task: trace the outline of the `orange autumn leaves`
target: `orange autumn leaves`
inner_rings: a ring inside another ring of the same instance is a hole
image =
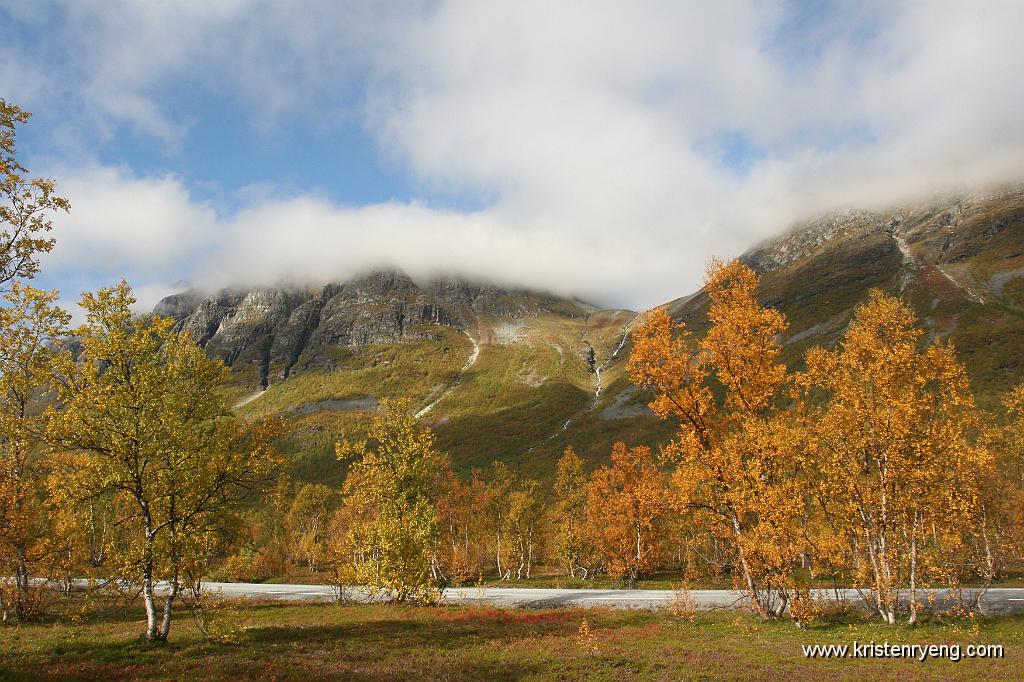
[[[989,545],[980,552],[992,552],[996,529],[987,527],[985,490],[995,479],[995,460],[979,437],[983,417],[974,404],[966,374],[949,343],[937,342],[920,351],[922,331],[914,327],[914,318],[901,302],[875,291],[865,305],[858,309],[840,350],[811,349],[807,357],[808,371],[797,379],[804,392],[824,391],[828,398],[827,408],[813,410],[815,482],[823,510],[832,522],[821,530],[832,555],[821,553],[830,563],[846,565],[856,583],[871,586],[875,609],[886,622],[895,623],[899,615],[898,589],[911,589],[906,620],[916,622],[920,608],[915,591],[922,584],[948,584],[957,581],[956,566],[977,562],[971,545],[978,540]]]
[[[781,360],[786,317],[757,303],[758,276],[738,261],[710,266],[706,282],[711,327],[701,339],[660,309],[646,315],[635,330],[628,370],[634,382],[650,391],[655,413],[678,424],[677,438],[656,453],[646,446],[614,445],[610,464],[589,473],[571,447],[559,461],[549,506],[539,481],[525,478],[500,462],[464,481],[441,464],[420,497],[431,516],[416,544],[415,573],[436,588],[495,575],[501,580],[529,580],[534,563],[555,560],[571,578],[589,579],[601,573],[630,584],[663,569],[680,570],[686,580],[731,577],[755,610],[768,619],[788,615],[803,623],[815,618],[810,586],[832,584],[857,587],[884,622],[917,621],[923,587],[956,587],[971,578],[987,585],[1005,563],[1020,555],[1020,465],[1019,423],[1024,423],[1024,388],[1007,397],[1010,426],[989,426],[974,405],[965,373],[947,343],[923,344],[912,313],[902,302],[874,291],[856,313],[837,347],[809,351],[803,372],[790,372]],[[396,535],[394,523],[379,534],[381,547]],[[414,419],[399,411],[391,419],[412,426]]]
[[[666,531],[667,508],[665,475],[659,471],[648,447],[642,446],[627,448],[623,442],[615,443],[611,456],[613,464],[595,471],[586,489],[586,520],[587,536],[594,547],[606,560],[606,570],[611,577],[624,580],[632,584],[636,579],[653,571],[661,560],[661,543]]]
[[[792,375],[779,360],[786,323],[781,312],[758,305],[756,273],[738,261],[711,263],[706,278],[711,328],[701,340],[659,308],[646,314],[632,335],[634,348],[627,368],[633,381],[654,393],[650,406],[658,416],[678,422],[678,437],[660,453],[672,473],[663,504],[672,507],[672,524],[707,530],[717,545],[730,547],[732,570],[754,609],[767,617],[781,616],[807,576],[836,575],[872,592],[873,607],[886,622],[895,622],[902,608],[913,623],[918,613],[917,590],[923,585],[953,585],[968,577],[966,567],[990,581],[999,552],[1010,534],[992,503],[995,463],[979,437],[981,424],[964,371],[947,343],[922,349],[913,314],[902,302],[876,291],[858,311],[837,350],[812,349],[806,356],[806,371]],[[628,521],[608,521],[619,529],[602,535],[624,534]],[[909,605],[901,605],[898,590],[909,590]],[[620,459],[627,448],[616,446]]]
[[[648,314],[633,334],[634,349],[627,367],[635,384],[653,389],[656,397],[650,406],[661,416],[674,418],[681,425],[677,439],[664,449],[664,457],[676,466],[672,478],[672,503],[682,512],[732,544],[742,583],[755,609],[767,616],[781,616],[788,603],[786,580],[790,566],[804,549],[798,522],[805,509],[801,478],[795,475],[801,464],[797,446],[801,437],[778,406],[787,370],[777,359],[781,349],[777,339],[786,324],[780,312],[760,307],[756,300],[757,274],[737,261],[726,264],[713,261],[706,276],[706,289],[711,301],[709,318],[713,326],[699,343],[685,327],[677,324],[661,308]],[[724,390],[724,398],[716,402],[712,389],[712,380]]]

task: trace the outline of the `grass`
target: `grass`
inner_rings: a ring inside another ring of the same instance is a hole
[[[296,481],[324,483],[339,489],[345,477],[346,467],[336,459],[335,444],[343,440],[357,441],[365,437],[372,416],[367,413],[338,413],[320,412],[290,420],[287,424],[287,433],[277,440],[277,448],[289,458],[292,476]]]
[[[433,421],[440,448],[451,454],[457,469],[463,471],[487,465],[499,459],[512,464],[516,457],[557,430],[568,416],[585,406],[589,398],[585,365],[574,349],[564,349],[560,355],[551,343],[537,342],[483,343],[476,363],[468,372],[459,388],[437,406]]]
[[[139,640],[142,614],[137,608],[99,613],[78,623],[55,622],[0,628],[0,680],[65,679],[102,680],[370,679],[385,680],[535,679],[650,680],[902,679],[1018,679],[1024,663],[1024,618],[981,619],[977,624],[957,623],[891,628],[856,617],[799,630],[790,622],[761,622],[749,615],[732,612],[702,613],[692,620],[654,611],[556,610],[501,609],[486,607],[404,607],[373,605],[297,605],[260,603],[233,606],[221,613],[232,626],[230,643],[207,642],[184,613],[175,624],[168,645],[154,647]],[[900,643],[997,643],[1005,646],[1005,658],[950,660],[806,659],[801,652],[804,644],[848,644],[855,640]],[[593,636],[593,648],[583,645],[579,632],[584,618]]]
[[[1012,304],[1018,306],[1024,306],[1024,277],[1018,276],[1009,280],[1004,287],[1003,292],[1004,298]]]
[[[342,349],[347,352],[335,371],[312,369],[294,373],[288,379],[275,382],[257,399],[240,409],[240,413],[252,416],[275,413],[284,414],[299,407],[327,400],[346,400],[370,397],[411,398],[415,404],[428,401],[428,396],[441,390],[454,379],[469,353],[470,343],[464,336],[451,328],[433,326],[432,331],[440,337],[440,341],[424,340],[398,344],[374,344],[355,349]]]
[[[373,414],[358,406],[360,402],[386,397],[412,399],[414,407],[425,404],[454,380],[470,351],[471,343],[460,333],[448,327],[431,327],[431,331],[440,337],[440,341],[421,340],[398,344],[376,344],[354,349],[345,348],[335,349],[336,370],[311,369],[293,373],[288,379],[275,382],[258,398],[238,410],[241,414],[252,417],[274,414],[286,417],[286,432],[277,440],[277,447],[290,459],[292,476],[299,481],[329,483],[337,488],[344,478],[344,470],[335,457],[335,444],[343,439],[356,440],[364,438]],[[353,401],[354,409],[346,411],[319,408],[324,401]],[[228,391],[239,392],[235,384],[229,384]]]

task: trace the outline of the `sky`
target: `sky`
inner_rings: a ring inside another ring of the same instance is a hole
[[[799,220],[832,210],[882,207],[942,192],[1024,180],[1023,2],[947,2],[582,1],[344,2],[329,0],[0,0],[0,96],[35,114],[18,133],[19,157],[32,173],[54,178],[73,210],[54,219],[57,247],[45,259],[39,285],[60,288],[64,301],[127,277],[144,309],[182,288],[321,283],[391,266],[420,279],[451,275],[551,291],[611,307],[649,308],[697,289],[709,256],[732,257]]]

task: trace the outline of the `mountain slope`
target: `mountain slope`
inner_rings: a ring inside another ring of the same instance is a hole
[[[850,322],[853,310],[873,287],[901,296],[912,306],[931,338],[950,339],[967,367],[982,404],[991,407],[1004,391],[1024,378],[1024,188],[1017,187],[997,192],[941,199],[880,211],[850,211],[807,222],[741,257],[762,275],[761,302],[784,311],[789,322],[784,358],[795,367],[808,347],[815,344],[832,345]],[[700,292],[666,304],[673,315],[701,329],[705,323],[706,297]]]
[[[834,345],[845,330],[857,305],[865,301],[871,288],[878,288],[906,299],[928,331],[927,339],[949,339],[966,365],[981,406],[992,409],[1008,389],[1024,380],[1024,186],[995,192],[934,199],[880,211],[842,211],[802,223],[740,256],[762,276],[761,303],[784,311],[790,324],[784,339],[783,360],[794,369],[801,367],[806,350],[813,345]],[[610,444],[618,439],[655,446],[665,443],[673,436],[673,425],[658,420],[645,408],[646,396],[631,385],[623,370],[630,347],[628,341],[606,372],[605,389],[596,408],[585,413],[556,438],[537,449],[553,459],[565,445],[573,445],[591,464],[606,461]],[[675,318],[685,322],[699,337],[707,328],[707,297],[702,290],[664,304]]]
[[[294,456],[298,477],[320,480],[337,478],[340,470],[332,455],[335,440],[360,437],[379,398],[408,398],[421,417],[437,432],[438,442],[462,472],[501,459],[546,477],[555,463],[532,452],[592,405],[607,362],[623,342],[626,326],[636,315],[630,311],[600,311],[580,302],[528,291],[512,291],[455,280],[438,280],[421,286],[399,272],[380,272],[314,289],[281,287],[223,291],[207,297],[191,291],[163,299],[154,312],[174,317],[212,356],[221,357],[232,369],[226,392],[239,412],[252,415],[275,414],[285,417],[289,426],[283,448]]]

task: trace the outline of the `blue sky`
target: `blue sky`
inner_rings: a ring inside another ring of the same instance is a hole
[[[53,176],[73,204],[72,215],[56,218],[57,251],[46,261],[43,285],[59,287],[67,300],[124,275],[136,287],[143,307],[183,285],[272,284],[281,280],[317,283],[376,267],[400,267],[416,277],[451,274],[543,288],[605,304],[643,308],[692,291],[710,255],[732,256],[808,214],[854,206],[883,206],[933,191],[982,187],[1024,176],[1024,94],[1015,87],[1024,59],[1014,46],[1024,26],[1021,3],[487,2],[337,3],[333,2],[58,0],[0,0],[0,96],[36,113],[19,135],[20,154],[32,171]]]

